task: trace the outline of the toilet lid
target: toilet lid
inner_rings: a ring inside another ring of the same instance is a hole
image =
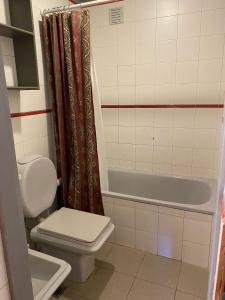
[[[67,208],[62,208],[51,215],[38,226],[38,230],[46,234],[66,240],[76,240],[85,243],[91,243],[95,242],[100,235],[109,224],[111,219],[108,217],[97,215],[76,210]]]

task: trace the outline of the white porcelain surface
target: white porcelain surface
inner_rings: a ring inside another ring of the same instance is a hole
[[[54,257],[29,249],[29,258],[30,268],[32,283],[34,298],[36,300],[45,300],[49,299],[65,279],[68,275],[70,273],[71,269],[70,265],[64,261],[58,259]]]

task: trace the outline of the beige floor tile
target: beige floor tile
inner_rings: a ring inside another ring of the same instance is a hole
[[[113,245],[111,244],[113,243],[108,243],[106,242],[96,254],[96,259],[100,260],[104,260],[109,253]]]
[[[175,290],[167,287],[154,284],[143,280],[137,279],[136,279],[127,299],[128,300],[174,300],[175,292]]]
[[[205,299],[194,296],[190,295],[191,294],[186,294],[178,291],[176,294],[175,299],[176,300],[207,300]]]
[[[144,252],[131,248],[115,245],[114,245],[106,258],[106,262],[114,267],[116,271],[131,275],[136,275],[138,271],[144,256]]]
[[[142,263],[139,271],[137,277],[145,280],[165,286],[173,288],[176,288],[178,283],[179,277],[180,272],[181,262],[163,257],[158,256],[149,254],[147,254],[144,259]]]
[[[204,298],[206,298],[207,293],[208,279],[208,270],[195,266],[183,263],[181,267],[181,271],[178,286],[178,290],[188,294]]]
[[[112,270],[103,269],[99,268],[92,275],[86,283],[73,283],[65,292],[63,296],[76,300],[76,297],[83,297],[92,300],[125,300],[129,292],[133,282],[134,278],[131,276],[112,271]]]

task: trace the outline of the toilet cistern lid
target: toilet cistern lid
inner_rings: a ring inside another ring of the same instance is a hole
[[[108,217],[98,215],[67,208],[62,208],[51,215],[44,221],[38,225],[38,230],[43,233],[49,235],[60,238],[64,240],[78,241],[85,243],[91,243],[95,242],[100,235],[110,223],[110,218]]]
[[[57,186],[57,176],[55,168],[53,164],[50,159],[37,155],[32,154],[22,158],[17,161],[21,192],[23,203],[24,213],[25,217],[35,218],[36,217],[45,210],[51,207],[55,197]]]

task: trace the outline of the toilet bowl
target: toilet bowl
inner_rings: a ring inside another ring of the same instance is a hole
[[[73,280],[81,282],[85,282],[95,268],[95,253],[101,248],[104,243],[110,236],[114,229],[114,225],[111,222],[110,218],[67,208],[62,208],[56,211],[31,230],[31,238],[39,244],[43,252],[64,260],[71,264],[72,270],[69,277]],[[39,155],[30,155],[18,160],[18,168],[24,212],[25,217],[34,218],[38,216],[52,205],[55,197],[57,186],[57,179],[55,167],[50,160]]]

